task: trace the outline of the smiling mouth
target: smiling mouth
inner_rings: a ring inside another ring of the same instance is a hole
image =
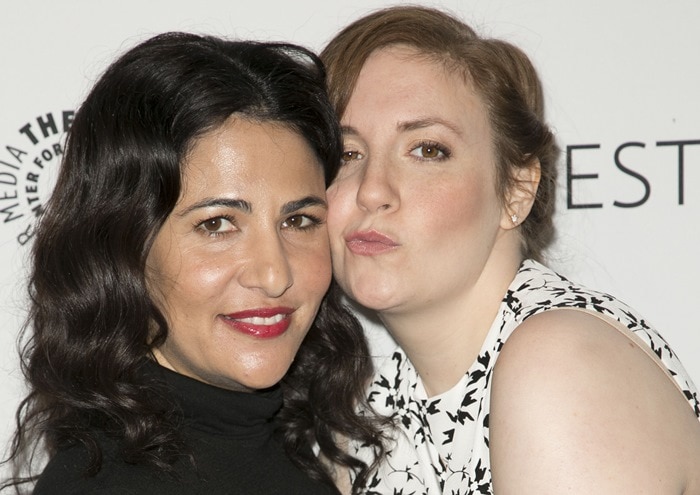
[[[288,316],[285,314],[278,314],[271,317],[260,317],[238,318],[240,319],[232,318],[228,317],[230,316],[225,315],[225,318],[238,321],[245,323],[256,325],[273,325],[282,321],[282,320]]]
[[[224,315],[220,315],[222,320],[231,328],[236,331],[243,334],[262,339],[278,337],[287,331],[291,322],[291,314],[295,311],[290,308],[260,308],[262,309],[250,310]]]

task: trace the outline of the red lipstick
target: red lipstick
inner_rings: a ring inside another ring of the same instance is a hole
[[[375,256],[392,250],[400,245],[388,236],[374,230],[369,231],[357,231],[349,235],[345,239],[347,248],[354,254],[364,256]]]
[[[286,332],[289,327],[291,320],[290,316],[295,310],[287,307],[276,307],[274,308],[257,308],[229,314],[221,315],[222,320],[235,330],[244,334],[263,339],[276,337]]]

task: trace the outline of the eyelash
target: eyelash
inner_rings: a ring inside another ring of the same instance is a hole
[[[422,161],[440,161],[448,159],[451,157],[451,150],[439,143],[434,141],[422,141],[409,150],[409,154]],[[343,152],[341,160],[341,166],[350,162],[350,161],[357,160],[364,158],[363,154],[361,152],[354,150],[348,150]],[[435,157],[431,157],[417,156],[413,155],[413,152],[422,148],[433,149],[438,151],[439,155]]]
[[[290,219],[297,217],[302,217],[309,220],[310,224],[305,226],[297,227],[289,227],[295,230],[304,231],[309,231],[315,229],[323,223],[322,219],[314,215],[308,214],[309,213],[303,214],[296,214],[289,217],[282,224],[288,223]]]
[[[233,225],[234,221],[233,217],[226,215],[220,215],[218,216],[212,217],[200,222],[195,225],[195,230],[199,230],[205,235],[209,237],[220,237],[231,233],[231,230],[223,231],[219,232],[215,231],[211,231],[206,228],[207,223],[218,220],[225,220]],[[297,217],[301,217],[309,221],[309,224],[298,227],[288,227],[294,230],[305,231],[309,231],[315,229],[323,223],[323,220],[315,215],[298,213],[290,216],[283,222],[283,225],[287,223],[292,219]]]
[[[421,161],[442,161],[450,158],[451,154],[450,149],[444,146],[437,142],[433,141],[422,141],[410,149],[409,154],[413,156],[417,159]],[[425,149],[434,149],[438,151],[439,155],[435,157],[431,157],[417,156],[413,155],[413,152],[422,148]]]
[[[199,230],[205,235],[209,237],[219,237],[224,236],[230,233],[232,231],[221,231],[223,232],[210,231],[205,227],[207,223],[218,220],[224,220],[228,222],[233,225],[234,223],[234,219],[232,216],[224,215],[217,215],[219,216],[212,217],[200,222],[195,225],[195,230]]]
[[[341,156],[341,166],[350,162],[350,161],[362,159],[365,156],[361,152],[354,150],[344,150]]]

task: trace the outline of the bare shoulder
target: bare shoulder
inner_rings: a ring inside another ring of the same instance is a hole
[[[628,338],[606,322],[590,314],[572,310],[552,310],[531,317],[519,326],[503,347],[495,367],[491,398],[490,429],[492,474],[498,495],[512,493],[646,493],[663,494],[700,493],[700,424],[680,392],[651,358]]]

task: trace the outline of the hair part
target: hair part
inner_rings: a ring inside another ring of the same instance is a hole
[[[396,46],[406,47],[444,66],[449,73],[457,73],[465,78],[465,83],[472,85],[487,110],[493,133],[497,167],[497,180],[495,185],[506,207],[508,192],[514,187],[518,187],[514,172],[517,168],[540,166],[540,181],[530,214],[521,225],[522,253],[524,257],[542,260],[544,252],[554,239],[554,226],[553,221],[557,175],[556,162],[559,152],[553,135],[544,119],[544,101],[541,83],[534,66],[522,50],[505,41],[481,37],[474,29],[450,14],[432,8],[416,6],[395,6],[376,11],[352,23],[335,36],[322,52],[320,57],[327,66],[329,95],[338,115],[342,118],[364,64],[371,55],[377,51]]]

